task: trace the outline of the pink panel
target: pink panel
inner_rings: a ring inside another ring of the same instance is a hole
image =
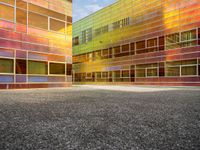
[[[0,43],[1,47],[12,48],[21,49],[21,42],[17,42],[8,40],[0,39]]]
[[[19,58],[27,58],[26,54],[27,56],[27,52],[26,51],[22,51],[16,50],[16,57]]]
[[[9,22],[1,20],[0,21],[0,28],[2,28],[10,30],[14,30],[14,23]]]

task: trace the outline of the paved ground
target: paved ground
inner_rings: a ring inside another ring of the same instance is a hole
[[[57,150],[62,149],[71,150],[69,149],[82,150],[108,150],[112,149],[117,150],[125,150],[134,149],[144,150],[155,149],[165,150],[172,149],[176,150],[181,149],[194,150],[200,149],[200,88],[182,88],[136,87],[118,87],[96,86],[78,86],[68,89],[49,89],[0,91],[0,150],[9,149],[13,150],[18,149],[46,149],[50,150],[53,149]]]

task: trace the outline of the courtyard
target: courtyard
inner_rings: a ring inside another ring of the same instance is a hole
[[[191,150],[200,148],[200,87],[174,87],[114,86],[98,86],[86,85],[84,86],[74,86],[70,88],[37,89],[25,90],[4,90],[0,91],[0,149],[63,149],[90,150],[103,149],[108,150],[113,149],[117,150],[122,149],[126,150],[133,149],[143,150],[150,149],[159,149],[163,150],[168,149],[184,149]]]

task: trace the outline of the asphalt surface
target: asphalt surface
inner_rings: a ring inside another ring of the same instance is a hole
[[[141,150],[200,150],[200,88],[171,88],[173,89],[158,88],[145,88],[138,91],[123,90],[119,87],[112,90],[89,86],[81,86],[65,89],[48,89],[20,90],[0,91],[0,150],[18,150],[33,150],[45,149],[50,150],[60,150],[64,149],[69,150],[73,149],[77,150]]]

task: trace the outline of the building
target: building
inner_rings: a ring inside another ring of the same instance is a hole
[[[56,87],[63,87],[70,86],[72,82],[71,70],[72,66],[72,6],[72,0],[0,0],[0,88],[33,88]]]
[[[119,0],[112,4],[78,21],[73,24],[73,74],[75,83],[108,84],[122,84],[145,85],[185,85],[200,86],[200,0]]]

